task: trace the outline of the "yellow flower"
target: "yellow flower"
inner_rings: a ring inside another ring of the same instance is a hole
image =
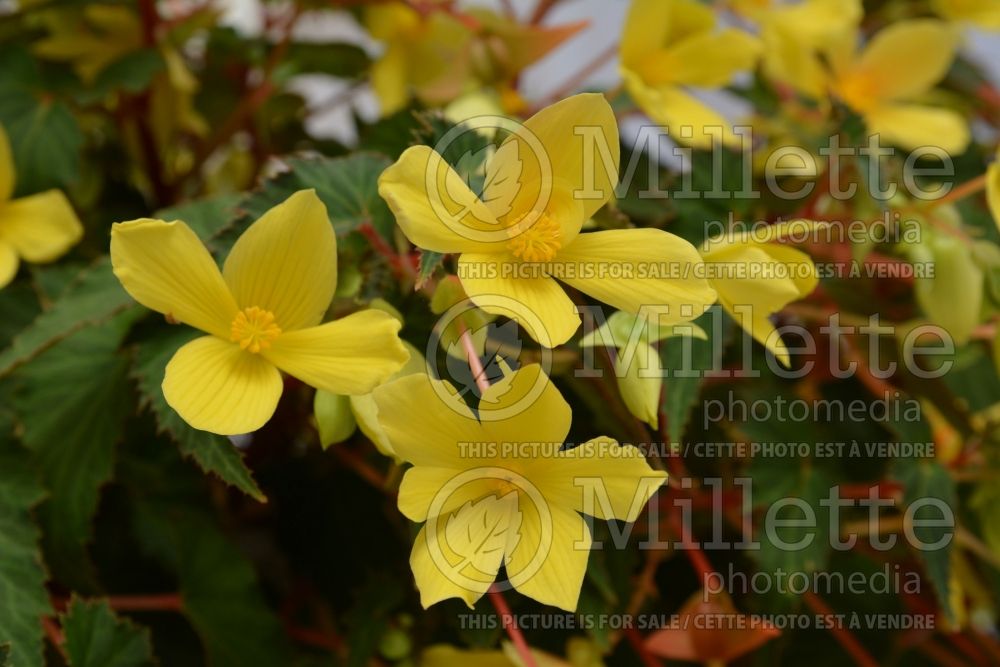
[[[405,107],[412,96],[427,106],[443,106],[465,94],[481,92],[484,88],[494,87],[506,97],[514,94],[509,85],[520,71],[540,59],[583,27],[582,23],[551,27],[525,26],[489,11],[480,9],[469,10],[461,20],[451,13],[442,9],[424,15],[404,2],[387,2],[366,7],[365,23],[373,37],[385,43],[387,48],[372,68],[372,86],[380,102],[383,115],[389,115]]]
[[[932,0],[932,4],[936,12],[942,17],[949,20],[959,22],[968,22],[989,30],[995,30],[1000,29],[1000,4],[993,0]]]
[[[715,13],[709,7],[695,0],[633,0],[625,25],[621,42],[621,71],[628,91],[638,106],[656,122],[670,129],[672,138],[681,142],[701,147],[711,146],[717,139],[731,145],[739,145],[739,140],[724,117],[691,94],[688,88],[717,88],[727,85],[738,72],[753,69],[760,53],[760,41],[744,31],[732,28],[717,30]],[[705,129],[710,127],[719,128],[714,135]]]
[[[410,147],[379,179],[379,190],[409,240],[422,249],[446,253],[460,253],[458,275],[468,296],[486,312],[511,317],[511,308],[498,306],[494,296],[519,304],[525,316],[513,316],[537,342],[550,348],[568,341],[581,324],[573,303],[555,278],[605,303],[634,314],[644,307],[675,323],[696,318],[716,297],[706,280],[696,276],[701,261],[696,249],[683,239],[658,229],[623,229],[580,234],[583,224],[612,197],[619,161],[619,140],[615,115],[600,94],[581,94],[561,101],[540,111],[509,136],[486,165],[486,182],[481,200],[437,152],[426,146]]]
[[[6,287],[16,275],[21,259],[33,263],[46,263],[54,261],[64,254],[79,241],[83,234],[83,228],[69,201],[60,190],[52,190],[16,199],[11,199],[15,188],[16,172],[10,144],[6,133],[0,125],[0,288]]]
[[[829,48],[826,57],[832,70],[830,85],[835,96],[863,117],[869,133],[881,135],[882,139],[908,149],[924,146],[937,146],[952,154],[962,153],[971,139],[966,120],[956,112],[919,103],[946,74],[954,58],[958,44],[958,34],[954,28],[943,22],[931,19],[914,19],[893,24],[876,34],[860,52],[856,52],[857,34],[852,33]]]
[[[399,459],[378,421],[378,408],[371,393],[358,394],[347,397],[331,394],[320,389],[316,395],[316,404],[325,403],[329,405],[346,398],[346,405],[349,415],[336,415],[339,420],[337,424],[340,437],[322,444],[326,445],[344,441],[352,434],[356,425],[383,455]],[[427,373],[426,361],[422,353],[406,341],[401,341],[409,354],[409,360],[396,372],[387,381],[419,373]],[[315,411],[322,430],[323,425],[318,407]]]
[[[421,375],[411,375],[375,389],[380,421],[397,454],[415,466],[406,471],[400,486],[398,504],[402,513],[415,522],[425,522],[414,543],[409,561],[425,608],[444,599],[458,597],[471,607],[491,586],[502,563],[514,589],[539,601],[572,612],[576,607],[593,539],[581,511],[603,520],[635,521],[667,474],[651,469],[638,448],[620,446],[612,438],[596,438],[571,449],[561,449],[570,428],[572,410],[537,364],[524,367],[483,392],[478,418],[459,397],[446,403],[441,398],[456,395],[450,384]]]
[[[825,45],[839,42],[854,35],[863,17],[861,0],[806,0],[793,4],[779,3],[770,1],[752,17],[759,22],[763,46],[763,69],[769,78],[790,86],[804,95],[816,99],[825,99],[827,92],[827,75],[826,66],[819,52]]]
[[[128,293],[142,305],[210,334],[184,345],[168,363],[162,387],[168,404],[193,427],[227,436],[258,430],[272,416],[282,392],[281,370],[314,387],[339,394],[364,394],[404,365],[408,356],[397,335],[400,323],[382,311],[364,311],[320,325],[333,298],[337,274],[336,239],[324,206],[312,190],[297,192],[251,225],[235,244],[221,271],[196,234],[184,222],[141,219],[113,225],[110,254],[115,273]]]
[[[764,229],[732,234],[707,240],[700,251],[707,265],[713,287],[717,290],[720,304],[753,338],[765,346],[786,366],[790,365],[788,350],[768,318],[791,302],[810,294],[818,284],[817,272],[811,258],[803,252],[776,242],[790,236],[794,237],[815,229],[822,224],[801,220],[771,225]]]

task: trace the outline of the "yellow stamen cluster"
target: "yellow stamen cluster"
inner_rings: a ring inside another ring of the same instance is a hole
[[[558,222],[546,213],[539,213],[532,212],[521,217],[508,228],[509,241],[507,247],[513,255],[527,262],[543,262],[552,260],[562,245],[560,240],[561,232]]]
[[[255,354],[270,347],[272,343],[282,332],[275,322],[275,316],[269,311],[253,306],[238,312],[231,325],[231,340],[239,344],[241,348]]]

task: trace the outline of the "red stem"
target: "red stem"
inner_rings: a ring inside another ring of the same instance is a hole
[[[534,657],[520,629],[517,625],[516,620],[502,593],[495,584],[490,587],[488,594],[492,603],[501,619],[502,624],[513,643],[523,663],[528,667],[537,667]]]

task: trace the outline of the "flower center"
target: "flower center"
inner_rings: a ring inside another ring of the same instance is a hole
[[[560,241],[561,230],[557,221],[545,213],[538,214],[529,213],[522,216],[507,228],[507,232],[510,239],[507,244],[507,248],[517,257],[528,262],[543,262],[552,260],[562,245]]]
[[[255,306],[244,309],[236,314],[231,325],[231,340],[239,344],[241,348],[255,354],[270,347],[272,343],[282,332],[275,322],[275,316],[268,311]]]

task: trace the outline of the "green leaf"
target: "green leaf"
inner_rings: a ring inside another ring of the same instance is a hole
[[[9,136],[17,172],[17,195],[29,194],[52,188],[61,187],[76,181],[79,169],[79,155],[83,139],[77,120],[63,103],[21,91],[3,90],[0,94],[0,121]]]
[[[432,276],[435,271],[442,263],[445,255],[441,253],[431,251],[421,250],[417,284],[418,289]]]
[[[954,482],[947,470],[934,459],[901,458],[894,461],[890,476],[904,486],[904,503],[908,507],[919,499],[936,499],[951,509],[953,517],[957,515],[958,501]],[[955,540],[951,538],[944,547],[926,550],[916,549],[917,553],[934,588],[939,605],[950,619],[955,620],[950,598],[951,553]],[[915,524],[913,528],[913,536],[923,544],[935,543],[953,533],[955,529],[945,526],[937,527]],[[940,511],[931,506],[923,505],[912,513],[915,522],[927,519],[940,519]]]
[[[21,382],[13,403],[23,427],[23,442],[35,455],[50,495],[41,512],[50,564],[63,581],[83,586],[88,584],[85,545],[90,539],[90,521],[97,507],[100,487],[112,476],[115,446],[122,434],[123,421],[131,412],[133,403],[127,377],[128,359],[117,349],[140,310],[134,309],[123,313],[107,323],[83,329],[55,345],[21,368],[16,377]]]
[[[369,59],[363,48],[356,45],[341,43],[295,42],[290,44],[285,56],[284,73],[290,75],[309,73],[324,74],[340,78],[353,78],[363,76],[370,63]]]
[[[391,236],[394,220],[387,206],[378,194],[377,187],[378,178],[389,165],[389,158],[371,153],[357,153],[347,157],[335,158],[294,158],[287,161],[290,170],[266,182],[261,189],[244,200],[241,207],[250,219],[244,219],[245,225],[257,219],[272,207],[282,202],[297,191],[312,188],[327,207],[328,214],[338,236],[343,236],[368,222],[383,236]]]
[[[115,91],[122,90],[133,93],[138,93],[147,89],[153,81],[154,77],[165,69],[165,63],[159,51],[153,47],[130,52],[101,70],[93,84],[93,87],[81,96],[83,102],[95,102]]]
[[[30,509],[44,498],[44,490],[25,462],[27,454],[16,446],[12,436],[14,425],[12,415],[0,407],[0,665],[10,664],[19,667],[43,667],[43,631],[40,618],[52,612],[45,583],[47,577],[38,547],[40,534],[31,518]]]
[[[167,364],[180,347],[202,334],[186,327],[173,327],[159,332],[153,337],[142,342],[138,347],[133,371],[143,403],[148,405],[153,413],[160,431],[166,432],[178,445],[184,457],[193,458],[202,470],[216,476],[223,481],[261,502],[266,502],[266,498],[243,461],[242,456],[227,438],[192,428],[166,403],[161,386]]]
[[[697,402],[704,379],[704,370],[711,368],[713,351],[711,336],[712,327],[707,324],[703,328],[710,339],[705,340],[683,336],[671,337],[661,342],[660,347],[661,366],[666,371],[661,398],[661,413],[667,422],[661,426],[665,431],[671,443],[679,443],[685,431],[692,410]]]
[[[104,322],[133,303],[112,272],[109,259],[105,257],[80,274],[76,280],[52,306],[41,314],[25,329],[13,339],[10,346],[0,352],[0,378],[18,366],[31,359],[60,340],[87,326]]]
[[[238,665],[242,667],[271,667],[291,664],[286,636],[278,619],[267,605],[261,593],[256,572],[240,551],[225,537],[216,523],[205,515],[195,510],[184,510],[169,506],[142,515],[146,530],[159,529],[164,544],[170,549],[170,553],[157,555],[168,559],[177,572],[185,615],[202,640],[207,656],[207,665]]]
[[[65,646],[70,667],[137,667],[155,664],[149,631],[136,626],[130,621],[118,618],[112,611],[107,601],[86,602],[74,597],[62,619],[62,626],[65,638]]]
[[[244,196],[240,194],[226,193],[169,207],[156,212],[156,217],[165,221],[181,220],[194,230],[199,237],[212,249],[211,239],[231,225],[236,217],[238,204]]]
[[[32,321],[39,314],[39,305],[37,296],[28,283],[22,281],[7,286],[0,291],[0,313],[4,313],[0,320],[0,349],[9,344],[13,337]]]
[[[784,498],[789,500],[780,508],[774,510],[774,518],[778,520],[799,520],[810,525],[773,527],[774,542],[763,531],[757,537],[762,546],[755,556],[763,572],[776,572],[780,569],[789,574],[797,572],[808,573],[825,569],[830,552],[829,525],[829,508],[821,505],[820,500],[828,497],[831,489],[836,483],[831,475],[822,469],[808,464],[801,465],[797,473],[789,470],[786,459],[762,458],[751,474],[754,480],[755,490],[761,488],[767,490],[762,494],[755,493],[755,506],[767,505],[769,510]],[[780,477],[786,482],[776,488],[767,482],[768,476],[761,472],[762,467],[770,468],[772,479]],[[812,510],[814,521],[809,522],[808,513],[801,507],[802,502]],[[784,473],[779,476],[778,469]]]

